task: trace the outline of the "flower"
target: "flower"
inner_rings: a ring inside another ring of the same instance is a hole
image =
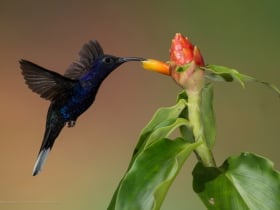
[[[195,46],[194,47],[190,41],[189,41],[187,37],[185,37],[179,33],[177,33],[172,41],[172,42],[170,50],[170,60],[174,62],[178,65],[183,65],[191,63],[193,61],[198,66],[204,66],[204,62],[203,58],[200,53],[199,49]]]
[[[166,75],[170,75],[176,82],[180,86],[187,90],[194,91],[199,91],[203,87],[204,83],[204,71],[199,68],[205,66],[203,58],[198,48],[191,43],[188,39],[179,33],[176,33],[174,38],[172,41],[169,53],[170,53],[170,61],[164,63],[164,62],[152,59],[148,59],[142,62],[144,69],[150,70],[161,73]]]
[[[166,75],[170,75],[170,67],[168,63],[166,63],[156,60],[152,59],[149,59],[142,61],[142,67],[145,69],[161,73]]]

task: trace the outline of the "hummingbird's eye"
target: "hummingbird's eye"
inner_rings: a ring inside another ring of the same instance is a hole
[[[109,57],[105,57],[102,59],[103,63],[108,64],[113,63],[113,58]]]

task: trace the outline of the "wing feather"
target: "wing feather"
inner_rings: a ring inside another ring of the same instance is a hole
[[[38,94],[43,98],[51,101],[57,98],[57,97],[61,97],[66,96],[66,95],[71,93],[71,89],[73,86],[75,81],[65,77],[55,72],[51,71],[31,62],[26,60],[20,60],[20,68],[22,69],[22,73],[26,82],[26,83],[30,89],[34,92]]]
[[[79,77],[85,73],[85,72],[91,68],[93,63],[99,56],[104,55],[103,49],[97,40],[92,40],[87,43],[83,45],[82,49],[80,50],[79,55],[80,56],[79,60],[74,62],[69,66],[64,75],[66,77],[73,79],[79,79]]]

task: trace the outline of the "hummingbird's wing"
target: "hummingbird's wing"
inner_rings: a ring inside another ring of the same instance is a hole
[[[71,79],[79,79],[81,75],[82,75],[88,70],[92,67],[93,62],[100,56],[104,55],[103,49],[97,40],[92,40],[85,44],[84,44],[82,48],[79,53],[80,58],[78,61],[74,62],[69,66],[64,75],[66,77],[67,77]]]
[[[74,85],[75,81],[65,77],[55,72],[46,69],[38,65],[26,60],[20,60],[20,68],[22,69],[22,73],[26,82],[26,83],[30,89],[34,92],[38,94],[43,98],[49,100],[53,100],[57,97],[65,97],[69,94],[71,94],[71,89]]]

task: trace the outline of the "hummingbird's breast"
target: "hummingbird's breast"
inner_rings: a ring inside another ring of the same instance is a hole
[[[60,112],[63,117],[64,121],[74,121],[84,112],[91,106],[94,101],[95,97],[98,87],[97,88],[91,85],[86,85],[82,83],[78,83],[74,88],[72,93],[61,108],[60,107]]]

